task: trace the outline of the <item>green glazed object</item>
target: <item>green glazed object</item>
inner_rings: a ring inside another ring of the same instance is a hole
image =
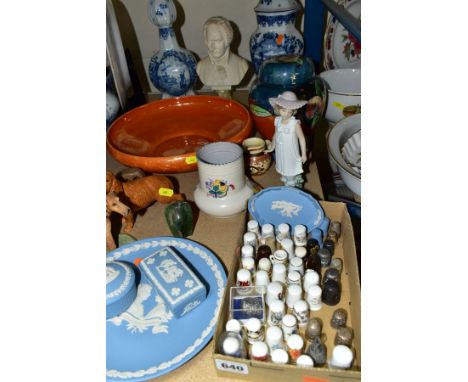
[[[177,237],[186,237],[192,235],[193,231],[193,218],[192,209],[189,202],[184,201],[175,201],[166,206],[164,212],[166,221],[173,235]]]
[[[137,240],[136,238],[129,234],[123,233],[119,233],[118,240],[118,247],[128,244]]]

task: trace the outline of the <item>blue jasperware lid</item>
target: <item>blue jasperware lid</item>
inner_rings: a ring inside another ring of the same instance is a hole
[[[119,314],[126,310],[132,303],[136,295],[135,276],[134,270],[128,265],[122,262],[108,262],[106,265],[106,318],[108,318]]]
[[[256,7],[254,9],[255,12],[263,12],[267,13],[276,12],[282,12],[286,11],[299,10],[301,7],[297,0],[260,0]]]

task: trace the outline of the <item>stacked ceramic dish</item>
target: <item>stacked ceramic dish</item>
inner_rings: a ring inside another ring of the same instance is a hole
[[[332,161],[337,165],[339,174],[348,188],[355,194],[361,196],[361,115],[357,114],[341,120],[331,128],[327,140],[328,150]]]

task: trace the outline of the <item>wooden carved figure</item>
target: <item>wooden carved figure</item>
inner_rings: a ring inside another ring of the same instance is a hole
[[[113,191],[125,205],[130,206],[131,212],[127,215],[122,217],[122,232],[126,233],[130,233],[134,225],[135,213],[142,211],[151,205],[156,201],[165,204],[178,200],[185,200],[182,195],[174,193],[174,187],[170,179],[165,176],[159,175],[151,175],[129,181],[121,181],[115,177],[111,171],[106,171],[106,195]]]
[[[119,197],[113,192],[111,192],[106,195],[106,245],[108,249],[112,250],[116,248],[116,246],[111,230],[111,219],[110,219],[112,212],[116,212],[124,217],[131,213],[131,209],[119,200]]]

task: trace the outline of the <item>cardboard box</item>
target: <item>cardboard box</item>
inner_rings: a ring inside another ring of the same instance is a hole
[[[281,366],[270,362],[261,362],[231,357],[220,354],[218,340],[229,317],[229,305],[230,287],[235,285],[235,279],[239,264],[239,256],[235,259],[230,270],[223,302],[214,336],[214,351],[212,355],[217,373],[221,377],[234,378],[255,381],[282,382],[328,382],[361,381],[361,322],[360,285],[353,230],[350,217],[344,203],[320,202],[327,216],[332,220],[340,221],[342,231],[341,236],[336,246],[334,257],[343,258],[343,270],[341,276],[341,283],[342,291],[340,303],[335,306],[324,305],[320,311],[311,313],[311,317],[320,317],[324,323],[322,332],[327,350],[327,359],[330,358],[336,331],[330,325],[330,321],[333,311],[338,308],[345,308],[348,313],[347,325],[353,329],[354,337],[352,345],[355,356],[352,368],[348,370],[331,369],[327,367],[302,368],[292,365]]]

